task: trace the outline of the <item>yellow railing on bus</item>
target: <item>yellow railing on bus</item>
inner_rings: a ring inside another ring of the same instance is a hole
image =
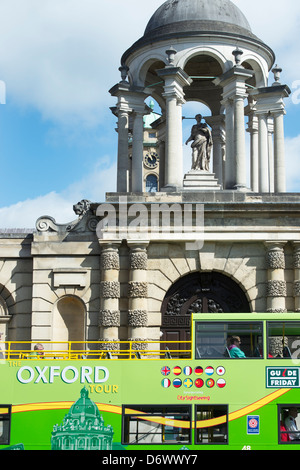
[[[51,360],[55,359],[70,360],[95,359],[178,359],[191,359],[192,355],[192,346],[191,341],[136,341],[88,341],[84,342],[76,341],[47,341],[39,343],[42,347],[41,351],[36,349],[37,343],[26,341],[12,341],[0,342],[0,359],[14,360],[19,359],[46,359]]]

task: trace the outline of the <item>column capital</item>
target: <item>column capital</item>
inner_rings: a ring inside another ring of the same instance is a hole
[[[267,251],[266,260],[268,269],[285,269],[284,247],[287,242],[270,242],[266,241],[265,244]]]
[[[229,98],[239,98],[243,99],[248,96],[246,88],[245,82],[254,75],[254,72],[239,66],[235,66],[226,72],[221,76],[212,81],[215,85],[223,87],[223,99],[225,100]]]
[[[279,240],[277,241],[265,241],[264,244],[265,246],[267,251],[273,251],[277,250],[278,251],[282,251],[287,243],[287,241]]]
[[[264,112],[268,114],[279,113],[285,113],[284,109],[285,109],[284,101],[283,100],[288,97],[291,93],[291,91],[287,85],[283,85],[277,86],[264,87],[249,91],[250,96],[256,101],[253,105],[256,114],[260,112]]]
[[[171,98],[176,98],[179,103],[183,104],[185,103],[184,96],[183,88],[186,86],[190,86],[193,81],[180,67],[167,66],[163,69],[157,70],[157,75],[164,79],[165,83],[163,96],[166,98],[170,97]]]

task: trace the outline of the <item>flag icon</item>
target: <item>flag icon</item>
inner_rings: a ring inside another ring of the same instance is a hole
[[[196,378],[195,385],[197,388],[202,388],[204,384],[204,381],[202,379],[198,378],[197,380]]]
[[[180,388],[182,384],[182,381],[179,379],[174,379],[173,382],[173,386],[176,388]]]
[[[171,384],[170,380],[165,378],[166,379],[163,379],[161,383],[164,389],[165,388],[169,388]]]
[[[170,368],[168,367],[163,367],[161,370],[161,374],[165,376],[169,375],[170,373]]]
[[[210,388],[214,387],[215,383],[213,379],[209,379],[206,381],[206,385],[209,389]]]
[[[183,385],[187,388],[191,388],[193,384],[193,381],[189,378],[188,378],[184,380]]]
[[[176,375],[180,375],[182,371],[182,369],[178,366],[177,366],[173,368],[173,374]]]
[[[188,376],[190,376],[192,373],[192,368],[189,366],[184,367],[184,371],[183,369],[185,375]]]
[[[194,372],[195,372],[196,375],[202,375],[203,373],[203,368],[199,366],[200,367],[196,367]]]
[[[226,384],[226,381],[225,380],[221,378],[222,379],[218,379],[217,382],[217,386],[220,388],[224,388]]]
[[[214,368],[210,366],[206,368],[205,371],[206,375],[210,376],[213,375],[214,371]]]
[[[225,368],[222,366],[220,366],[216,369],[217,375],[221,376],[225,374]]]

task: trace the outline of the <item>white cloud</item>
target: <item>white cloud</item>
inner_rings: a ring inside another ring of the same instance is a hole
[[[11,100],[19,106],[32,108],[40,112],[44,119],[50,120],[57,126],[53,131],[59,143],[59,132],[69,132],[72,137],[82,125],[95,127],[104,122],[114,101],[107,91],[121,78],[118,69],[122,55],[143,33],[148,21],[164,0],[154,0],[150,2],[113,0],[0,0],[0,78],[6,85],[7,100]],[[11,206],[0,209],[0,227],[33,227],[37,218],[42,215],[51,215],[61,224],[73,219],[72,205],[83,198],[101,202],[106,191],[114,191],[116,172],[115,166],[100,160],[92,170],[79,181],[71,184],[61,193],[53,192],[34,199],[28,199]],[[300,1],[286,0],[283,7],[279,1],[267,0],[234,0],[235,4],[241,9],[249,21],[253,32],[273,49],[277,56],[278,64],[283,67],[283,80],[291,85],[294,80],[300,80],[300,62],[294,59],[298,57]],[[298,178],[300,166],[300,136],[286,140],[288,190],[298,190]],[[188,170],[190,159],[190,149],[185,146],[185,164]]]
[[[82,180],[72,184],[61,193],[51,192],[33,199],[28,199],[4,208],[0,208],[0,229],[9,229],[22,228],[33,229],[38,218],[44,215],[52,216],[58,224],[64,224],[76,219],[73,209],[74,204],[83,199],[88,199],[94,202],[103,202],[105,199],[105,193],[111,191],[115,191],[115,183],[116,169],[115,165],[109,166],[106,158],[98,161],[90,173],[84,176]]]
[[[160,4],[160,0],[153,0],[151,5],[143,5],[137,0],[130,0],[129,4],[120,0],[108,1],[103,0],[1,0],[0,7],[0,69],[7,86],[7,93],[19,106],[34,106],[45,118],[64,122],[78,120],[94,124],[100,122],[103,109],[113,105],[108,91],[120,78],[119,68],[121,55],[143,32],[147,16]]]
[[[286,165],[287,189],[288,192],[300,192],[300,183],[299,179],[300,171],[300,135],[293,138],[286,138],[285,143]]]

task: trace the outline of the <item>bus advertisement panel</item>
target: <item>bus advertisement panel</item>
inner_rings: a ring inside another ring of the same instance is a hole
[[[285,321],[284,326],[277,320],[275,325],[267,316],[231,316],[212,318],[194,315],[191,357],[176,357],[176,352],[147,358],[147,352],[132,359],[104,359],[4,359],[0,361],[1,384],[0,405],[0,449],[75,450],[132,451],[145,449],[150,450],[194,451],[205,450],[247,450],[300,449],[300,427],[297,422],[300,409],[300,361],[297,357],[300,323],[294,315],[292,322]],[[281,349],[276,356],[270,346],[275,343],[279,345],[280,338]],[[289,348],[291,357],[284,356],[284,347]],[[239,338],[239,344],[232,345],[235,337]],[[241,353],[231,351],[238,346]]]

